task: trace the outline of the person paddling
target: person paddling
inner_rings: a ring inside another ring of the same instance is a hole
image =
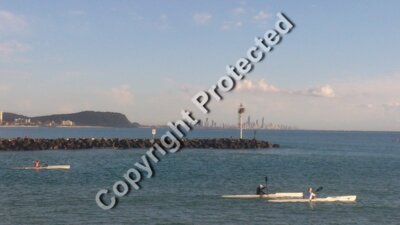
[[[257,187],[256,192],[257,195],[262,195],[266,194],[264,191],[266,188],[267,187],[261,184],[260,183]]]
[[[316,198],[317,197],[315,193],[313,191],[312,187],[309,187],[307,191],[304,195],[304,198],[307,199],[311,200]]]
[[[35,168],[39,168],[40,166],[40,161],[39,160],[35,160],[34,163],[33,167]]]

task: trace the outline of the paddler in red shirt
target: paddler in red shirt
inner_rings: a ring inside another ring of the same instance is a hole
[[[35,160],[34,163],[33,167],[35,168],[39,168],[40,166],[40,161],[39,160]]]

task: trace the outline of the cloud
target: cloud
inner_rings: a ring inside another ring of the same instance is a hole
[[[293,93],[307,96],[322,97],[331,97],[329,98],[335,97],[335,93],[333,89],[330,85],[323,85],[325,86],[315,88],[311,88],[303,91],[297,91]]]
[[[279,92],[280,90],[280,89],[272,85],[267,83],[264,79],[262,79],[258,81],[246,80],[244,80],[237,85],[237,90],[242,91],[248,91],[267,92]]]
[[[2,10],[0,10],[0,32],[4,33],[13,32],[22,32],[26,30],[28,26],[27,27],[27,23],[24,17],[22,16],[16,15],[8,11]]]
[[[254,20],[259,21],[265,20],[270,17],[270,14],[264,11],[259,11],[258,14],[256,14],[253,18]]]
[[[31,48],[29,45],[13,40],[11,41],[1,42],[0,45],[0,57],[9,57],[14,55],[18,53],[22,53],[31,50]]]
[[[314,96],[315,97],[335,97],[335,93],[333,89],[330,85],[325,85],[321,87],[307,89],[305,90],[294,91],[286,90],[281,89],[273,85],[268,83],[263,79],[259,80],[243,80],[242,82],[238,83],[236,89],[240,91],[251,91],[267,93],[267,92],[278,93],[282,93],[292,95]]]
[[[221,30],[230,30],[235,28],[239,28],[242,27],[243,23],[244,22],[239,21],[235,22],[229,21],[231,22],[224,22],[222,26],[221,25]]]
[[[120,85],[120,86],[112,88],[111,91],[111,96],[115,102],[121,105],[128,105],[133,103],[134,97],[133,93],[131,89],[128,85]]]
[[[212,15],[208,13],[195,13],[193,16],[193,18],[196,24],[203,25],[209,23],[212,18]]]

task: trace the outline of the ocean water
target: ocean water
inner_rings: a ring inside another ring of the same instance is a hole
[[[96,192],[104,188],[111,189],[114,182],[122,179],[122,175],[137,162],[146,150],[113,150],[109,149],[54,151],[0,152],[0,225],[70,224],[253,224],[363,224],[400,224],[400,132],[354,132],[308,131],[258,131],[255,137],[281,144],[281,149],[250,150],[181,149],[178,153],[166,155],[154,166],[155,174],[153,178],[143,180],[139,191],[132,191],[126,196],[121,198],[116,208],[107,211],[99,208],[95,202]],[[304,203],[278,204],[259,199],[222,199],[221,194],[253,194],[258,183],[264,183],[264,176],[269,176],[268,184],[270,192],[294,192],[303,191],[309,186],[324,187],[318,196],[357,195],[357,203],[320,203],[314,204]],[[0,128],[0,137],[126,137],[151,138],[150,129],[68,128]],[[13,170],[12,167],[30,166],[35,158],[50,164],[71,164],[71,169],[67,171],[47,171]],[[205,138],[237,136],[237,130],[221,130],[197,129],[188,136]],[[245,136],[250,138],[254,135],[253,131],[246,131]],[[160,129],[157,134],[161,134],[166,130]]]

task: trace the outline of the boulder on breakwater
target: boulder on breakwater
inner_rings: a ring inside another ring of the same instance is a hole
[[[129,149],[138,148],[140,149],[152,147],[152,139],[130,139],[108,138],[59,138],[55,139],[35,138],[12,138],[10,139],[0,138],[0,151],[13,151],[18,150],[22,151],[27,150],[56,150],[60,149],[63,150],[86,149]],[[279,148],[279,144],[273,144],[267,141],[251,139],[240,139],[219,138],[215,139],[187,139],[181,140],[181,148],[200,149],[254,149],[275,148]],[[156,139],[156,143],[160,143],[160,139]]]

